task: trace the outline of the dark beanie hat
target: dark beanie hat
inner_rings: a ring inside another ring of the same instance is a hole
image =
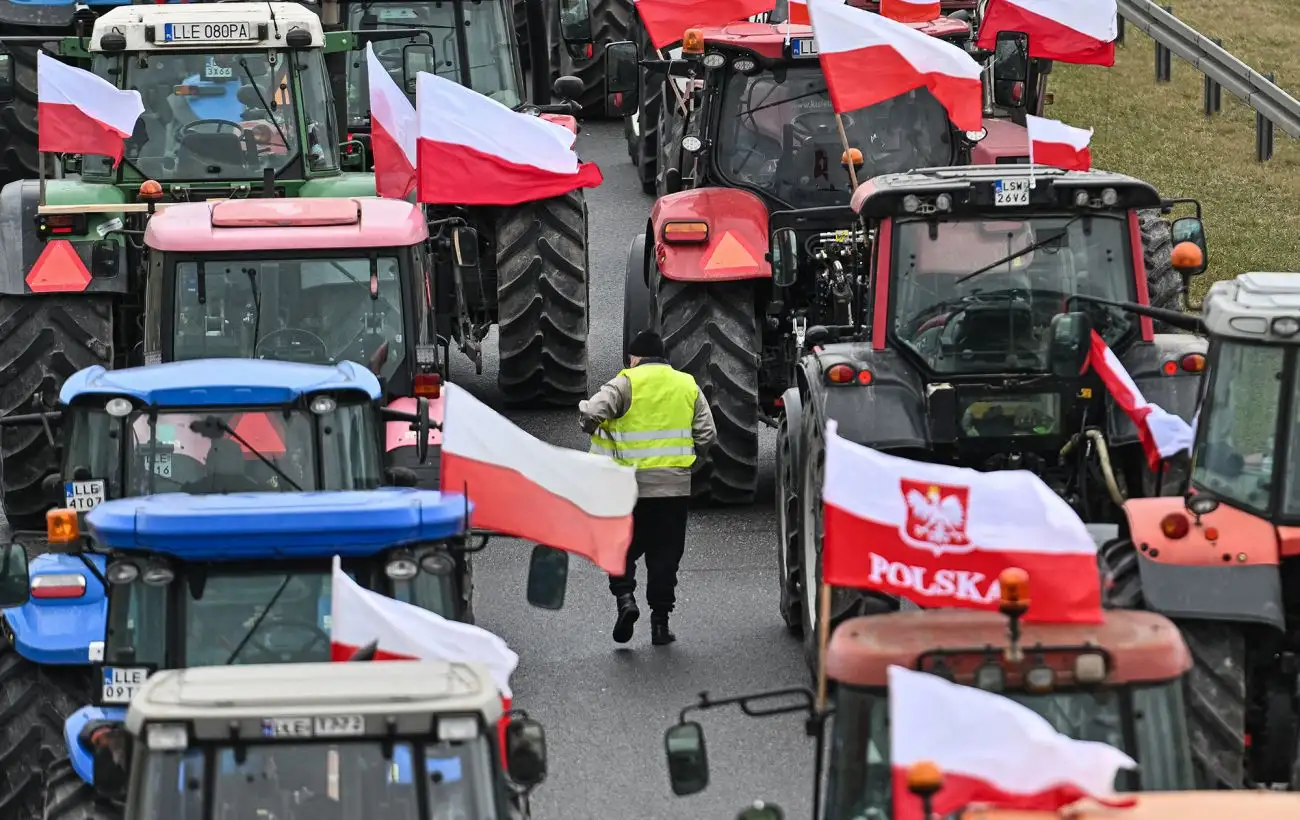
[[[641,331],[631,342],[628,349],[628,355],[643,358],[665,358],[664,342],[658,334],[651,331]]]

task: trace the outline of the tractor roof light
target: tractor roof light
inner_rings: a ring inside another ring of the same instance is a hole
[[[1024,688],[1031,693],[1044,693],[1052,690],[1055,682],[1055,671],[1046,665],[1037,666],[1026,671],[1023,680]]]
[[[737,59],[732,62],[732,69],[740,73],[748,74],[757,70],[757,65],[755,61],[751,59],[742,57]]]
[[[1174,540],[1180,539],[1187,536],[1190,530],[1190,523],[1187,517],[1181,513],[1177,512],[1171,512],[1161,519],[1160,528],[1163,534],[1167,539]]]
[[[903,211],[910,214],[919,211],[921,204],[919,197],[913,194],[907,194],[902,201]]]
[[[1106,659],[1103,654],[1096,652],[1090,652],[1077,656],[1074,665],[1074,677],[1077,684],[1097,684],[1103,682],[1106,676]]]
[[[188,735],[187,726],[182,723],[160,723],[147,726],[146,740],[148,748],[153,751],[177,751],[186,749],[188,745]]]
[[[1118,192],[1113,188],[1106,188],[1102,190],[1101,199],[1104,206],[1111,207],[1116,205],[1118,201]]]
[[[1031,602],[1029,595],[1029,577],[1026,571],[1019,568],[1012,567],[1003,570],[998,579],[1000,592],[999,611],[1006,615],[1016,617],[1023,615],[1027,610]]]
[[[690,135],[683,138],[681,143],[683,150],[689,153],[697,153],[702,147],[702,141],[698,136]]]
[[[385,573],[388,578],[399,581],[411,580],[419,573],[419,566],[409,553],[402,551],[394,553],[385,564]]]
[[[703,60],[703,64],[706,68],[715,69],[723,67],[726,62],[726,57],[722,54],[717,52],[713,52],[706,55]]]
[[[165,560],[156,559],[146,564],[141,573],[141,580],[148,586],[160,587],[169,585],[175,579],[175,573],[173,569]]]
[[[157,201],[162,199],[164,194],[162,186],[158,181],[151,179],[146,179],[140,185],[138,193],[138,199],[145,201]]]
[[[935,205],[938,210],[942,212],[947,212],[952,210],[952,198],[950,194],[946,193],[940,193],[935,200]]]
[[[421,568],[429,574],[437,576],[448,576],[455,570],[455,562],[447,553],[438,551],[432,551],[422,556],[419,563]]]
[[[1212,496],[1201,494],[1196,494],[1189,497],[1185,503],[1186,508],[1195,515],[1200,516],[1204,516],[1213,512],[1219,507],[1220,503],[1218,499]]]
[[[111,562],[106,569],[105,578],[110,584],[119,585],[133,583],[140,575],[140,569],[133,561],[124,559]]]
[[[1088,191],[1083,189],[1075,190],[1074,199],[1074,203],[1076,207],[1086,207],[1090,201],[1090,196]]]
[[[975,677],[976,687],[983,690],[998,692],[1003,691],[1005,684],[1005,676],[1001,664],[996,662],[989,662],[982,665],[977,669]]]
[[[701,30],[693,28],[685,30],[682,42],[682,53],[686,55],[700,55],[704,53],[704,38]]]
[[[919,796],[929,796],[935,794],[943,787],[943,774],[937,765],[930,761],[918,761],[907,768],[906,775],[906,781],[909,791]]]
[[[1284,337],[1290,337],[1300,333],[1300,320],[1295,317],[1286,316],[1275,318],[1271,324],[1271,329],[1274,334]]]
[[[75,542],[79,537],[79,528],[76,510],[64,508],[57,508],[47,511],[47,541],[51,544],[67,544]]]
[[[109,416],[116,418],[121,418],[130,414],[134,408],[130,400],[122,397],[115,397],[106,402],[105,409]]]

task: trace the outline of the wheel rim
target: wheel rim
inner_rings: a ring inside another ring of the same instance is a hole
[[[810,442],[813,448],[804,471],[801,499],[802,560],[803,564],[802,583],[804,604],[807,618],[806,628],[815,645],[817,620],[817,544],[821,534],[821,517],[817,511],[821,491],[817,484],[817,477],[822,460],[819,442]]]

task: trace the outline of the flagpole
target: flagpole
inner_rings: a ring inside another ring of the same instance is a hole
[[[853,189],[856,191],[858,184],[856,169],[852,154],[852,148],[849,143],[842,119],[841,114],[836,111],[835,118],[839,135],[841,139],[848,162],[848,170]]]
[[[47,177],[46,170],[46,166],[47,154],[43,152],[38,153],[39,163],[39,170],[38,209],[46,205],[46,181]]]
[[[826,713],[828,683],[827,678],[826,661],[830,630],[831,586],[823,581],[820,586],[820,594],[818,624],[818,674],[817,710],[821,713]]]

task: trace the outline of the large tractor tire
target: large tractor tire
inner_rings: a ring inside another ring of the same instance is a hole
[[[1170,223],[1156,210],[1139,211],[1139,223],[1142,240],[1149,304],[1155,307],[1181,311],[1185,309],[1182,276],[1172,267],[1172,233]],[[1156,332],[1177,332],[1157,321],[1155,325]]]
[[[625,275],[625,289],[623,311],[623,327],[622,360],[626,362],[631,341],[641,332],[651,328],[651,297],[650,288],[645,277],[645,268],[646,234],[639,234],[630,244]]]
[[[646,70],[638,71],[637,133],[631,146],[643,191],[648,194],[655,195],[659,165],[660,143],[659,137],[666,89],[666,81],[663,75],[651,75]],[[629,35],[638,45],[639,52],[646,60],[654,57],[654,48],[638,17],[633,13],[632,30]]]
[[[680,282],[654,275],[655,313],[671,364],[692,375],[710,403],[718,439],[705,456],[697,460],[692,492],[696,499],[725,504],[752,504],[756,493],[758,468],[758,391],[760,343],[758,320],[750,281],[707,283]]]
[[[45,799],[44,820],[120,820],[123,816],[123,806],[97,800],[94,788],[85,783],[75,771],[67,758],[60,758],[53,762],[45,774]]]
[[[1212,790],[1245,788],[1247,784],[1246,714],[1247,707],[1245,634],[1240,624],[1186,619],[1177,623],[1193,658],[1193,666],[1185,680],[1185,706],[1193,760],[1199,788]],[[1146,609],[1139,571],[1139,558],[1131,540],[1119,539],[1103,546],[1100,557],[1106,584],[1105,597],[1108,609]]]
[[[14,82],[14,100],[0,105],[0,187],[12,181],[23,179],[34,179],[39,176],[40,160],[37,138],[37,92],[36,65],[38,48],[28,45],[0,45],[0,50],[10,53]],[[48,34],[50,30],[4,23],[4,34],[14,36],[32,36]]]
[[[112,299],[106,296],[59,296],[0,296],[0,416],[43,412],[56,408],[61,384],[76,371],[94,365],[113,366]],[[0,451],[3,462],[3,492],[7,513],[14,529],[44,529],[44,513],[53,501],[42,486],[45,478],[59,469],[59,452],[51,445],[41,425],[0,427]]]
[[[608,103],[605,92],[604,60],[604,47],[607,43],[626,40],[629,32],[629,23],[634,13],[632,0],[590,0],[590,9],[594,42],[593,54],[588,58],[576,59],[565,48],[560,47],[561,73],[577,76],[583,81],[584,89],[579,101],[582,107],[581,116],[585,118],[606,118],[608,110]]]
[[[798,388],[789,388],[783,396],[785,411],[778,429],[775,462],[777,520],[778,580],[778,606],[786,631],[793,636],[801,638],[805,635],[805,608],[799,594],[804,561],[800,549],[800,532],[802,524],[800,449],[796,440],[803,435],[801,405]]]
[[[587,396],[588,378],[589,287],[587,235],[587,210],[581,189],[570,194],[501,210],[496,223],[499,341],[500,346],[498,384],[508,404],[541,404],[572,407]]]

